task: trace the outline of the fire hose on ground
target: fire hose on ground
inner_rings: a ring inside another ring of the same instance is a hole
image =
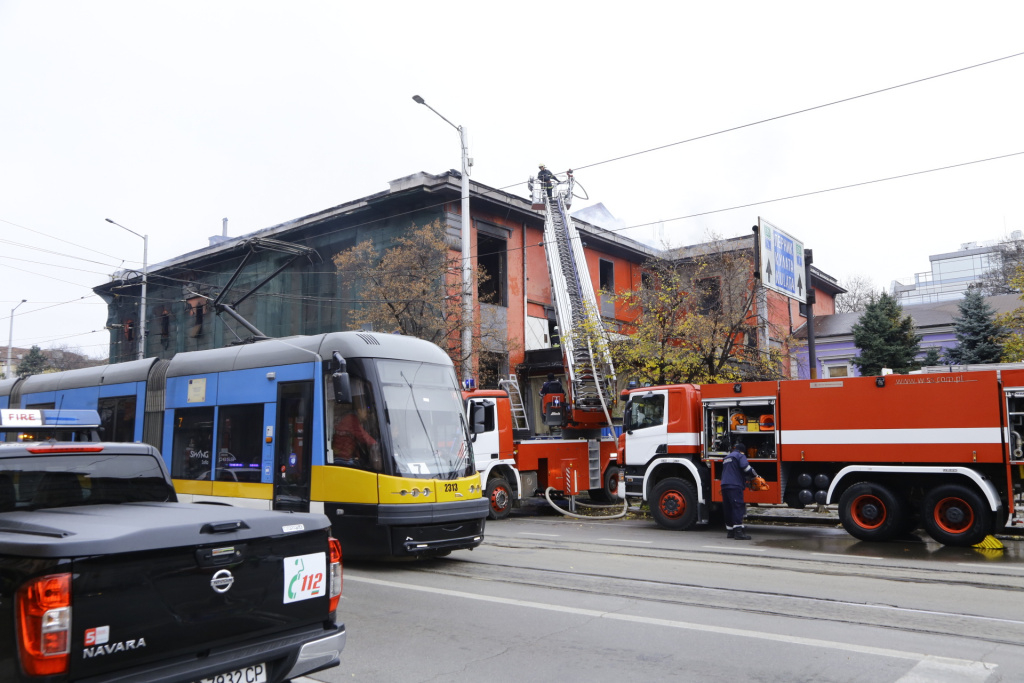
[[[621,511],[613,515],[602,515],[594,516],[577,514],[566,510],[557,505],[550,497],[551,492],[555,490],[553,487],[548,487],[544,494],[547,501],[556,511],[566,516],[582,519],[615,519],[624,517],[628,511],[628,501],[623,498],[623,505]],[[618,505],[603,505],[586,502],[576,501],[576,504],[597,509],[613,509],[618,508]]]

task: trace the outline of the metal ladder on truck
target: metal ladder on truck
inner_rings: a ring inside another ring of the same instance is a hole
[[[513,430],[529,431],[529,422],[516,375],[512,374],[507,379],[503,378],[498,381],[498,387],[506,391],[509,395],[513,422]]]
[[[543,205],[545,214],[544,244],[561,344],[564,351],[566,369],[571,387],[571,410],[587,412],[604,411],[607,426],[612,424],[608,405],[615,381],[614,369],[579,233],[567,210],[571,203],[574,179],[570,170],[567,181],[553,186],[550,198],[542,183],[531,179],[534,207]]]

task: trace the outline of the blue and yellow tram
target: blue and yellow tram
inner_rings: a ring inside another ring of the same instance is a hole
[[[161,448],[181,500],[217,502],[265,508],[326,513],[347,557],[436,556],[481,544],[488,504],[482,496],[455,370],[448,356],[434,344],[410,337],[363,332],[340,332],[320,335],[274,339],[219,349],[181,353],[170,360],[150,359],[0,382],[0,407],[92,409],[99,411],[105,440],[144,441]]]

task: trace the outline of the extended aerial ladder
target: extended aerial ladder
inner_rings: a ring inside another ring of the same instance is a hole
[[[543,208],[545,215],[544,240],[546,258],[551,282],[551,289],[564,357],[564,362],[570,386],[568,423],[577,427],[594,428],[612,426],[609,403],[614,395],[615,374],[602,321],[579,234],[569,214],[575,181],[570,170],[564,183],[551,180],[550,194],[544,183],[531,177],[529,185],[533,193],[533,208]]]
[[[533,194],[533,208],[545,211],[544,242],[564,368],[568,381],[567,393],[545,394],[541,408],[544,423],[561,431],[545,435],[531,433],[516,374],[500,381],[498,390],[468,388],[462,393],[471,415],[479,415],[482,430],[474,434],[474,455],[490,504],[490,518],[500,519],[508,515],[517,501],[540,495],[563,514],[575,517],[576,496],[587,491],[592,501],[612,502],[620,488],[620,469],[617,463],[617,440],[602,431],[612,425],[615,375],[605,332],[578,231],[568,214],[574,182],[570,171],[568,180],[552,187],[550,197],[546,186],[531,177],[529,184]],[[551,496],[569,500],[569,511],[557,506]],[[624,516],[626,509],[624,503],[620,512],[613,516]]]

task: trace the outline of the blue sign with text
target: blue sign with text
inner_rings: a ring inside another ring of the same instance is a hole
[[[760,268],[762,285],[805,303],[807,297],[806,293],[804,251],[802,243],[764,220],[759,220],[760,251]]]

